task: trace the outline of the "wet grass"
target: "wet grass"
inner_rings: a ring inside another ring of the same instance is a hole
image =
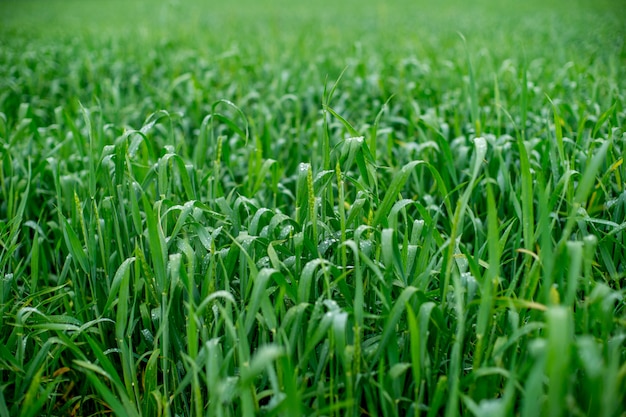
[[[46,415],[193,416],[308,415],[313,416],[624,415],[626,392],[626,264],[625,117],[626,65],[624,11],[613,2],[448,3],[438,6],[397,1],[366,6],[348,1],[295,6],[278,0],[262,4],[203,5],[199,2],[3,1],[0,9],[0,417]]]

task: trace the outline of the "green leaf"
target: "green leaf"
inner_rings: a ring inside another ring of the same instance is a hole
[[[389,341],[392,335],[396,330],[396,325],[399,321],[406,307],[408,300],[418,291],[416,287],[407,286],[402,292],[395,302],[388,317],[386,318],[381,338],[372,362],[377,362],[384,351],[386,351]]]
[[[402,167],[401,170],[395,173],[390,184],[387,188],[385,195],[376,212],[373,221],[373,226],[376,226],[382,223],[383,219],[387,218],[394,203],[397,199],[400,192],[403,188],[414,168],[419,165],[425,163],[422,161],[411,161]]]
[[[86,275],[90,273],[89,261],[83,246],[73,228],[67,220],[62,214],[60,214],[63,225],[63,233],[67,247],[72,257],[77,263],[81,268]]]

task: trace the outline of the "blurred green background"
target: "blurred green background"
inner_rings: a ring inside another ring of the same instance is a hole
[[[81,101],[103,98],[86,92],[95,80],[107,79],[113,70],[97,65],[121,65],[133,80],[133,74],[153,75],[154,79],[148,85],[159,83],[161,79],[174,79],[191,71],[198,80],[203,77],[201,69],[217,68],[223,83],[230,88],[227,94],[206,88],[213,99],[227,98],[238,103],[244,100],[254,84],[261,93],[263,85],[283,79],[287,71],[295,71],[300,77],[288,76],[294,83],[322,89],[326,77],[333,80],[345,69],[352,66],[346,77],[380,76],[391,83],[393,76],[401,80],[396,87],[384,88],[380,100],[384,102],[391,95],[415,94],[408,80],[417,82],[420,90],[430,89],[443,101],[447,92],[462,86],[466,51],[472,57],[477,82],[486,98],[492,94],[493,74],[499,69],[503,75],[511,62],[514,68],[524,61],[529,65],[529,79],[537,83],[549,84],[563,77],[553,71],[567,72],[569,66],[590,67],[601,78],[607,76],[619,83],[626,77],[626,9],[624,0],[473,0],[412,1],[408,0],[320,0],[313,2],[236,0],[228,2],[193,0],[0,0],[0,72],[11,73],[13,81],[0,81],[0,92],[11,90],[12,99],[5,113],[14,115],[16,107],[37,89],[25,87],[45,83],[26,70],[38,62],[54,72],[62,65],[66,74],[89,74]],[[412,60],[418,60],[426,77],[422,81],[399,67]],[[30,61],[18,71],[2,65],[11,61],[12,54],[23,55],[20,59]],[[143,97],[127,94],[119,99],[133,105]],[[168,98],[151,106],[171,105]],[[79,52],[86,49],[93,53],[89,59]],[[508,98],[510,92],[502,91],[504,101]],[[84,68],[74,71],[72,65]]]
[[[53,34],[63,33],[104,32],[121,33],[138,30],[164,35],[170,35],[183,32],[210,32],[217,37],[223,29],[233,33],[262,29],[298,31],[305,25],[315,25],[323,29],[357,34],[384,29],[398,32],[420,30],[436,31],[443,33],[456,30],[471,31],[486,26],[496,31],[514,31],[522,29],[525,21],[543,21],[551,18],[568,19],[580,16],[582,9],[599,13],[608,21],[626,17],[626,0],[532,0],[526,1],[504,0],[444,0],[440,1],[380,0],[361,1],[353,0],[320,0],[312,2],[297,2],[285,0],[267,0],[263,1],[239,0],[226,2],[210,0],[163,0],[159,1],[137,0],[0,0],[0,23],[4,29]],[[589,31],[594,29],[581,26],[580,30]]]
[[[408,0],[320,0],[313,2],[297,2],[285,0],[240,0],[225,2],[210,0],[0,0],[0,42],[7,43],[12,39],[47,38],[53,42],[64,38],[131,39],[138,45],[149,48],[167,42],[198,50],[212,45],[212,53],[232,50],[234,46],[256,48],[260,46],[279,55],[303,59],[315,52],[305,50],[323,45],[351,46],[360,43],[377,50],[382,55],[408,49],[425,48],[429,54],[439,52],[444,56],[459,45],[459,33],[463,33],[473,51],[487,49],[492,57],[498,59],[522,53],[530,60],[536,57],[557,57],[564,62],[596,60],[607,56],[625,63],[624,42],[626,30],[626,0],[473,0],[412,1]],[[563,41],[559,47],[553,47],[547,42],[555,36]],[[550,33],[565,29],[566,33]]]

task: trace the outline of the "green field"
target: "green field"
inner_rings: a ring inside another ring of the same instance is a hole
[[[289,1],[0,0],[0,416],[478,416],[626,416],[626,4],[621,0],[390,1],[322,0],[309,3]]]

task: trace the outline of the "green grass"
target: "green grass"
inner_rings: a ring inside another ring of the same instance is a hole
[[[444,2],[440,5],[399,0],[389,2],[321,1],[309,6],[280,0],[226,4],[190,2],[0,0],[0,417],[52,415],[207,416],[618,416],[626,415],[626,175],[625,165],[626,9],[617,1]]]

